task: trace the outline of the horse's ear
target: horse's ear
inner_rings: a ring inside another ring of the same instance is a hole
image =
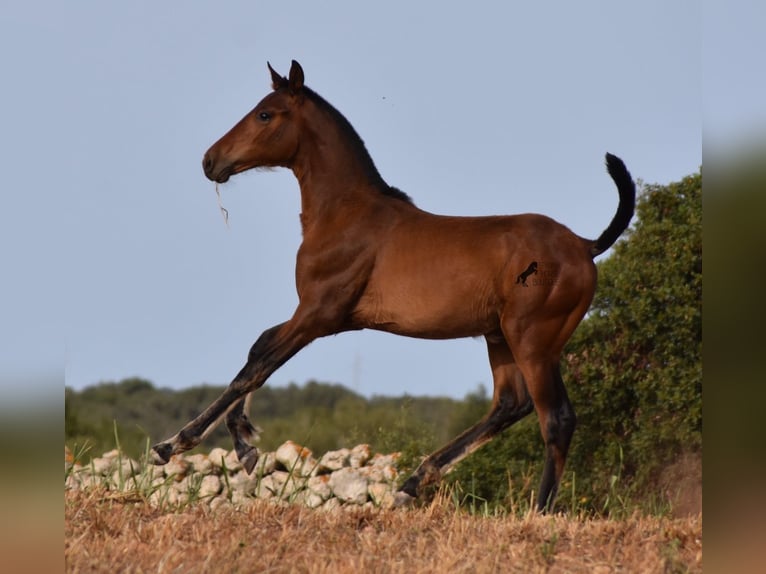
[[[288,86],[288,80],[284,77],[279,74],[271,67],[270,63],[266,62],[272,78],[272,87],[275,91],[280,88]]]
[[[302,68],[298,62],[292,59],[292,62],[289,74],[289,78],[288,82],[290,91],[295,94],[301,91],[304,85],[304,73]]]

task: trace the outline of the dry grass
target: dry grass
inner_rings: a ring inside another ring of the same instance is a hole
[[[65,554],[66,572],[309,572],[341,574],[347,573],[482,572],[702,572],[702,517],[680,519],[637,517],[621,521],[560,516],[480,517],[457,511],[443,500],[420,510],[385,510],[359,509],[331,512],[313,511],[299,506],[281,507],[262,502],[243,510],[223,507],[213,510],[199,504],[174,513],[158,510],[145,503],[110,497],[104,491],[70,491],[65,494]]]
[[[227,228],[229,227],[228,221],[229,213],[227,209],[223,206],[220,192],[218,182],[215,185],[215,192],[216,192],[219,209],[221,213]]]

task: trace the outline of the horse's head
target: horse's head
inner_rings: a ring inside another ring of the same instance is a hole
[[[226,182],[230,176],[253,168],[264,167],[289,167],[298,149],[299,131],[299,109],[303,99],[304,74],[300,65],[293,60],[288,78],[281,76],[268,64],[272,79],[273,92],[265,97],[241,120],[214,144],[207,151],[202,162],[205,175],[211,180],[221,183]]]

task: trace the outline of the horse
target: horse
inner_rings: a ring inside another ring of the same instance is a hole
[[[305,84],[303,68],[293,60],[288,76],[282,76],[267,62],[273,90],[206,151],[201,165],[208,180],[223,184],[232,176],[253,168],[290,168],[300,185],[302,241],[297,253],[295,275],[299,303],[290,319],[263,332],[251,347],[245,364],[218,398],[174,436],[151,447],[155,464],[166,464],[172,456],[197,446],[223,418],[241,464],[251,474],[259,456],[251,444],[255,431],[245,411],[250,397],[280,366],[317,338],[354,330],[371,329],[422,339],[484,337],[494,384],[490,409],[486,416],[424,460],[397,491],[396,504],[410,504],[441,480],[458,462],[535,409],[544,444],[544,466],[535,508],[551,512],[577,419],[559,370],[561,351],[593,301],[597,276],[594,258],[608,249],[629,225],[635,207],[635,185],[621,158],[606,153],[606,166],[619,194],[618,211],[597,240],[582,238],[547,216],[535,214],[469,217],[436,215],[418,208],[407,194],[385,183],[358,133],[340,112]],[[545,269],[547,280],[528,285],[523,279],[539,266]]]

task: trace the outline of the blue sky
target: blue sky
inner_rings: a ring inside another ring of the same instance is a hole
[[[606,150],[621,155],[636,179],[665,184],[697,170],[702,161],[702,34],[708,28],[697,2],[478,3],[427,8],[417,3],[392,1],[369,6],[358,3],[167,2],[17,3],[5,10],[0,29],[0,58],[4,72],[1,154],[5,174],[0,231],[5,271],[1,296],[0,375],[4,389],[21,375],[63,372],[67,385],[77,387],[138,375],[164,387],[227,383],[243,364],[250,346],[263,330],[290,317],[297,301],[293,279],[294,256],[300,241],[298,186],[290,171],[244,173],[220,188],[230,226],[223,224],[213,185],[201,174],[202,153],[270,90],[266,61],[285,74],[292,58],[301,62],[309,85],[337,107],[359,131],[385,180],[409,193],[422,209],[450,214],[546,213],[584,236],[596,237],[614,214],[618,196],[602,165]],[[310,379],[342,383],[363,394],[463,395],[491,381],[482,340],[419,341],[366,331],[316,341],[274,375],[269,384],[303,383]],[[715,134],[736,128],[764,90],[761,78],[744,103],[738,95],[711,88],[710,108],[729,107],[730,114],[712,115]],[[718,51],[710,50],[714,64],[727,68]]]

